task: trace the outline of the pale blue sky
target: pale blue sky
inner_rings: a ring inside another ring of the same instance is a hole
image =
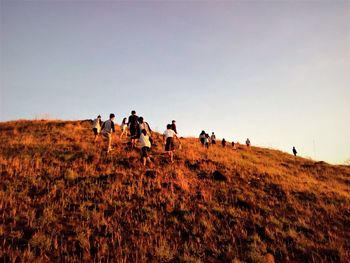
[[[340,164],[350,157],[350,1],[269,1],[229,2],[175,1],[171,2],[64,1],[1,1],[0,45],[1,57],[1,92],[0,121],[47,116],[62,119],[79,119],[92,118],[100,113],[105,119],[110,112],[116,113],[118,122],[134,109],[148,121],[152,127],[161,131],[169,121],[176,118],[180,134],[186,136],[197,136],[203,128],[208,132],[215,131],[218,137],[243,142],[248,136],[254,145],[271,147],[290,152],[294,144],[302,156]]]

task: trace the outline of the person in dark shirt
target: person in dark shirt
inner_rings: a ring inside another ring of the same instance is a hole
[[[225,147],[226,145],[226,141],[223,137],[221,144],[222,142],[222,147]]]
[[[109,153],[111,150],[112,152],[112,133],[115,133],[115,127],[114,123],[115,115],[112,113],[111,112],[110,116],[109,120],[108,120],[103,123],[101,128],[103,137],[108,141],[107,153]]]
[[[293,153],[295,157],[297,155],[297,151],[295,147],[293,145]]]
[[[172,120],[172,129],[177,135],[176,121],[174,120]]]
[[[199,136],[199,139],[202,145],[202,146],[206,146],[205,145],[206,134],[204,130],[203,129]]]
[[[136,111],[133,110],[131,113],[131,114],[128,119],[128,125],[130,133],[131,139],[131,148],[133,149],[135,147],[137,139],[140,137],[139,125],[138,120],[138,116],[136,115]]]

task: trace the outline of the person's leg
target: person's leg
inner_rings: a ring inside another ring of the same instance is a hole
[[[112,149],[111,144],[112,146],[112,135],[110,134],[108,134],[108,148],[107,152],[110,152]]]
[[[173,157],[173,152],[171,151],[169,152],[170,156],[170,160],[172,164],[174,162]]]

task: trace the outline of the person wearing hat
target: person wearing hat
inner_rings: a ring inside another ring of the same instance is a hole
[[[93,128],[92,128],[94,135],[94,142],[96,142],[98,136],[101,130],[102,122],[101,117],[99,114],[96,119],[93,120]]]
[[[176,122],[175,120],[172,120],[171,128],[177,135]]]

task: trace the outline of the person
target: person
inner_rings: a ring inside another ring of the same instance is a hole
[[[116,132],[115,131],[115,127],[114,123],[115,115],[112,113],[111,112],[109,119],[110,120],[105,121],[102,126],[102,134],[104,137],[108,142],[107,153],[109,153],[112,149],[111,144],[112,146],[112,133]]]
[[[174,131],[172,129],[172,125],[168,123],[166,131],[163,134],[163,141],[165,145],[165,151],[169,157],[170,158],[170,162],[172,163],[174,162],[173,157],[175,148],[174,141],[174,136],[179,142],[181,146],[181,143],[178,137]]]
[[[99,114],[96,119],[93,120],[93,130],[92,128],[94,135],[94,142],[96,142],[98,136],[101,130],[102,122],[101,117]]]
[[[205,143],[204,144],[207,149],[209,148],[210,142],[210,138],[209,134],[205,134],[205,140],[204,138]]]
[[[295,147],[293,145],[293,153],[295,157],[297,155],[297,151]]]
[[[206,134],[204,130],[203,129],[199,136],[199,139],[203,147],[205,146],[205,144]]]
[[[232,148],[235,149],[236,149],[235,144],[234,140],[233,142],[232,140]]]
[[[120,140],[127,132],[127,118],[123,118],[123,120],[121,124],[121,130],[122,132],[120,136]]]
[[[250,147],[251,143],[248,137],[246,141],[246,146],[249,147]]]
[[[142,129],[141,134],[139,140],[140,140],[141,152],[141,157],[143,165],[144,166],[146,166],[147,160],[150,164],[151,162],[150,158],[149,153],[151,146],[150,138],[147,134],[147,131],[144,129]]]
[[[152,131],[148,123],[144,121],[143,117],[139,117],[138,120],[140,132],[141,135],[142,130],[146,130],[146,132],[148,136],[151,143],[153,143],[153,141],[151,137],[152,137]]]
[[[138,116],[136,115],[136,111],[133,110],[131,113],[130,117],[129,115],[128,124],[130,133],[131,141],[131,148],[133,149],[135,147],[137,139],[140,137],[139,129]]]
[[[177,135],[176,121],[174,120],[172,120],[172,129]]]
[[[222,147],[225,147],[226,145],[226,141],[223,137],[221,144],[222,144]]]
[[[211,142],[212,144],[216,144],[216,137],[213,131],[211,137]]]

